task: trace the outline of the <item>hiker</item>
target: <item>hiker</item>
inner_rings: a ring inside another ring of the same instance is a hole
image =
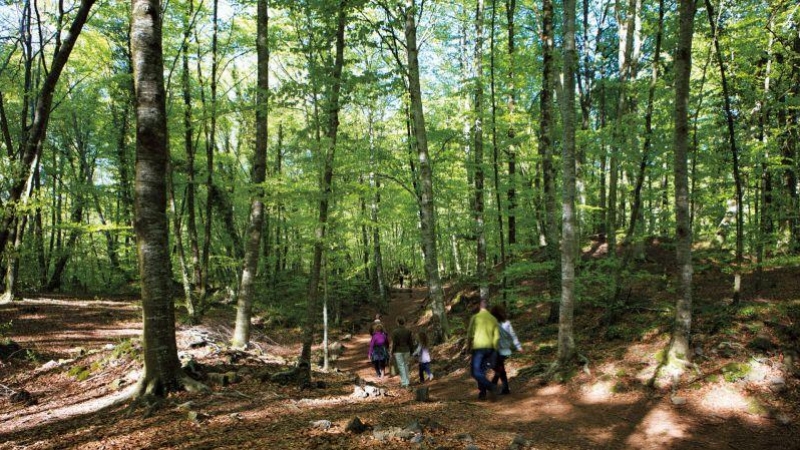
[[[370,323],[369,332],[370,336],[372,336],[377,325],[382,325],[381,317],[382,317],[380,313],[375,313],[375,318],[371,324]]]
[[[518,338],[515,333],[510,321],[507,316],[506,308],[502,305],[496,305],[491,308],[491,313],[497,320],[499,324],[499,338],[496,362],[494,368],[494,375],[491,381],[492,385],[497,385],[499,379],[502,383],[502,388],[499,394],[506,395],[510,393],[507,375],[504,363],[507,358],[512,354],[512,348],[519,352],[522,352],[522,346]]]
[[[494,365],[495,354],[499,340],[499,325],[497,320],[487,309],[487,301],[481,300],[478,312],[471,317],[467,333],[467,350],[471,352],[471,375],[477,382],[479,391],[478,400],[485,400],[488,392],[496,393],[496,386],[486,378],[486,370]]]
[[[420,383],[424,383],[425,380],[431,381],[434,377],[431,368],[431,359],[427,334],[424,330],[418,333],[418,343],[413,355],[418,358],[418,366]]]
[[[378,377],[382,379],[386,371],[386,367],[389,357],[388,347],[389,345],[389,338],[384,329],[382,324],[379,323],[375,325],[370,342],[368,356],[369,361],[372,363]]]
[[[392,332],[391,343],[391,352],[394,356],[398,371],[401,378],[401,387],[408,387],[410,383],[408,371],[408,362],[411,352],[414,347],[412,333],[405,326],[405,318],[399,315],[396,320],[398,327]]]

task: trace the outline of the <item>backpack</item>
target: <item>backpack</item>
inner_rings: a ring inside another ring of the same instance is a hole
[[[503,349],[508,349],[514,351],[514,346],[513,337],[506,329],[499,325],[499,339],[498,348]]]

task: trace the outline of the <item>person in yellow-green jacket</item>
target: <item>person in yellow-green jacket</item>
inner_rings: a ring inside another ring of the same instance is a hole
[[[471,317],[467,333],[467,347],[471,354],[471,375],[477,381],[480,400],[486,399],[487,391],[495,392],[497,387],[486,378],[486,370],[494,365],[493,360],[500,338],[498,321],[487,309],[486,301],[481,301],[479,311]]]

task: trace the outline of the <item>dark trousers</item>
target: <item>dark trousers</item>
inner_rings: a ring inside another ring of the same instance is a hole
[[[494,350],[490,348],[486,349],[475,349],[472,351],[471,372],[472,377],[476,380],[480,394],[484,396],[488,390],[492,390],[494,386],[486,377],[487,363],[493,356]]]
[[[380,360],[374,360],[373,363],[377,376],[382,376],[385,372],[386,364],[386,360],[382,359]]]
[[[493,385],[498,383],[498,379],[502,382],[503,390],[504,392],[508,392],[509,388],[508,380],[506,371],[504,363],[508,356],[504,356],[497,353],[496,363],[493,369],[494,371],[494,375],[491,381]]]
[[[430,362],[422,363],[421,361],[419,364],[419,376],[420,382],[424,382],[425,380],[424,376],[425,374],[430,375],[432,374],[430,366]]]

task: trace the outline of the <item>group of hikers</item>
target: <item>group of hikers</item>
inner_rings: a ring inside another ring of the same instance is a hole
[[[470,319],[466,337],[467,349],[471,354],[470,368],[472,377],[476,380],[479,392],[478,399],[485,400],[488,392],[497,395],[505,395],[510,393],[505,361],[515,350],[521,352],[523,348],[508,318],[506,308],[500,304],[494,305],[489,311],[486,301],[481,301],[478,310]],[[406,326],[406,319],[402,316],[396,317],[396,326],[389,336],[379,314],[377,314],[369,329],[371,337],[368,354],[368,358],[374,368],[377,377],[381,379],[386,376],[393,358],[399,375],[401,387],[410,386],[409,366],[412,356],[417,359],[420,384],[434,379],[431,367],[431,355],[428,336],[424,330],[417,333],[416,342],[412,333]],[[494,371],[493,379],[489,380],[486,375],[489,368]]]
[[[420,383],[433,380],[434,376],[431,370],[431,360],[428,337],[426,331],[420,331],[417,336],[416,345],[412,333],[406,326],[405,318],[399,315],[396,319],[396,327],[392,332],[390,338],[381,320],[381,314],[376,314],[375,319],[370,327],[371,340],[369,346],[368,358],[371,362],[378,378],[383,378],[391,366],[391,360],[393,356],[401,379],[401,387],[408,387],[410,383],[409,366],[412,356],[417,357]]]

